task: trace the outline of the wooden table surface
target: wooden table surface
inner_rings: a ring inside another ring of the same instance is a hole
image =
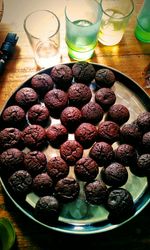
[[[81,244],[89,249],[107,249],[109,248],[123,250],[127,249],[146,250],[150,249],[150,204],[138,215],[131,221],[115,230],[100,234],[84,236],[70,235],[45,229],[36,224],[28,218],[20,211],[15,207],[6,195],[1,186],[0,187],[0,217],[6,217],[10,219],[15,228],[17,239],[14,249],[22,249],[43,250],[74,247],[75,248],[79,248]],[[64,21],[64,7],[65,1],[52,0],[29,0],[31,1],[23,0],[4,0],[4,13],[3,18],[0,24],[0,43],[1,45],[7,33],[12,32],[16,33],[19,37],[15,53],[9,62],[7,63],[4,74],[0,78],[0,111],[5,103],[5,102],[16,88],[29,77],[36,73],[38,69],[35,64],[30,46],[23,28],[23,21],[25,16],[34,9],[47,8],[54,11],[59,17],[61,21],[61,40],[62,62],[70,62],[71,60],[68,56],[66,46],[64,39],[65,30]],[[137,14],[143,2],[142,0],[134,0],[135,5],[135,9],[122,40],[118,45],[111,47],[104,46],[99,43],[96,48],[95,55],[89,61],[98,63],[113,67],[135,80],[150,96],[150,89],[145,88],[144,72],[150,61],[150,44],[145,44],[138,41],[134,35],[134,30]]]

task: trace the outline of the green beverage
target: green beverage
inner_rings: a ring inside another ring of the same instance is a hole
[[[99,28],[99,23],[93,24],[87,20],[77,20],[73,22],[72,28],[67,27],[66,32],[66,42],[68,46],[68,52],[71,57],[78,60],[85,60],[89,58],[93,55],[94,49],[97,43],[97,31]],[[80,29],[81,26],[81,31]]]

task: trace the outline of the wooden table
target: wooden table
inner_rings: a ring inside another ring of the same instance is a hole
[[[125,250],[126,249],[146,250],[150,249],[150,205],[147,206],[138,216],[128,223],[119,228],[109,232],[95,235],[87,236],[68,235],[45,229],[36,224],[19,211],[12,203],[5,194],[1,186],[0,188],[0,217],[8,217],[12,222],[16,231],[17,241],[13,249],[22,249],[43,250],[74,247],[79,248],[81,244],[87,248],[98,249],[108,248]],[[25,33],[23,29],[23,19],[31,10],[42,8],[47,8],[55,11],[61,20],[61,40],[62,62],[67,62],[71,61],[67,54],[66,45],[64,39],[64,34],[65,30],[64,25],[64,5],[65,1],[30,0],[29,6],[26,0],[12,0],[14,1],[6,0],[4,2],[4,15],[1,23],[0,24],[0,44],[2,43],[8,31],[16,33],[19,37],[15,53],[9,62],[7,63],[4,74],[0,78],[0,110],[16,87],[18,86],[38,70],[33,59],[32,52]],[[145,88],[144,72],[150,61],[150,44],[145,44],[138,41],[134,35],[134,29],[136,21],[136,16],[143,2],[142,0],[134,0],[135,6],[135,10],[131,18],[123,39],[117,46],[109,47],[98,44],[94,56],[90,61],[114,67],[133,79],[150,95],[150,89]]]

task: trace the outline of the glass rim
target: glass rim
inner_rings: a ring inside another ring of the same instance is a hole
[[[36,39],[38,39],[40,38],[34,35],[29,32],[26,26],[28,18],[34,14],[40,12],[46,12],[53,15],[54,16],[56,20],[58,25],[56,30],[55,33],[48,37],[50,37],[50,38],[56,35],[60,28],[60,21],[56,14],[53,12],[49,10],[45,9],[38,9],[40,10],[36,10],[31,12],[25,17],[23,25],[24,29],[25,30],[27,34]]]
[[[100,3],[101,9],[104,14],[109,17],[112,18],[119,20],[124,19],[130,16],[134,10],[134,4],[133,0],[130,0],[131,4],[131,11],[129,13],[122,17],[113,17],[107,13],[104,9],[102,5],[103,1],[104,0],[101,0]]]
[[[67,4],[65,7],[65,16],[68,21],[72,24],[76,26],[73,22],[73,21],[71,21],[67,14]],[[101,8],[101,7],[97,0],[93,0],[96,4],[97,2],[98,7],[99,5],[98,12],[100,12]],[[92,25],[89,26],[92,26],[96,24],[97,22],[98,24],[99,19],[98,21],[98,16],[96,20],[96,21],[90,24]],[[85,28],[89,27],[87,26],[81,26],[79,27]],[[73,20],[75,21],[77,20]]]

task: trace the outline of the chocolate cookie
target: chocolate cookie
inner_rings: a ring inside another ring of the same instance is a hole
[[[60,154],[63,159],[70,165],[74,165],[78,159],[79,160],[82,157],[83,153],[83,148],[80,143],[75,140],[67,140],[67,141],[63,143],[60,147]]]
[[[118,124],[112,121],[103,121],[99,123],[97,131],[98,131],[98,140],[103,141],[104,141],[111,144],[119,140],[120,134],[120,128]]]
[[[83,106],[81,110],[82,118],[84,122],[88,122],[94,124],[94,125],[98,123],[98,122],[102,120],[104,113],[103,109],[101,107],[98,103],[90,101],[91,102],[89,102]]]
[[[34,89],[30,87],[24,87],[20,89],[19,89],[15,95],[15,99],[18,105],[19,105],[25,109],[27,109],[38,102],[38,95]]]
[[[74,63],[72,69],[73,74],[75,81],[76,82],[88,84],[94,79],[96,72],[93,65],[87,62],[76,62],[78,63]]]
[[[58,156],[54,156],[56,157],[51,157],[49,161],[48,162],[47,167],[47,171],[48,175],[52,178],[54,182],[56,182],[61,179],[67,177],[67,176],[69,172],[69,167],[65,161],[60,157]]]
[[[130,144],[134,146],[136,146],[140,144],[141,143],[142,135],[142,134],[139,128],[136,123],[132,123],[130,124],[124,124],[120,129],[120,139],[122,143],[125,143]]]
[[[40,73],[42,74],[37,74],[32,77],[31,81],[31,85],[34,90],[39,94],[43,96],[45,94],[50,90],[53,89],[54,83],[50,75],[49,75],[45,73]]]
[[[43,104],[36,104],[34,105],[29,109],[27,115],[28,113],[28,117],[29,123],[34,124],[42,125],[44,126],[49,123],[50,123],[50,119],[49,112],[48,108]]]
[[[32,186],[33,192],[39,196],[51,195],[53,192],[53,182],[50,176],[46,173],[42,173],[37,175],[33,178],[33,182]]]
[[[61,123],[65,126],[70,133],[74,132],[75,130],[81,122],[82,117],[81,112],[78,108],[71,106],[67,107],[62,111],[62,112],[60,116]]]
[[[145,153],[150,153],[150,132],[146,132],[146,134],[145,132],[142,138],[142,142],[143,150]]]
[[[137,123],[139,127],[143,134],[144,133],[150,131],[150,112],[146,111],[144,112],[142,112],[142,113],[138,115],[137,119]]]
[[[55,190],[56,196],[61,202],[66,203],[73,201],[78,197],[80,191],[80,187],[78,182],[73,178],[69,177],[65,177],[67,178],[64,178],[58,181],[55,186]]]
[[[24,164],[25,168],[32,176],[36,176],[36,175],[46,171],[47,161],[47,159],[44,153],[40,151],[34,150],[36,151],[31,151],[25,154],[24,157]]]
[[[150,153],[142,153],[144,154],[140,155],[138,159],[136,164],[132,165],[130,168],[131,172],[138,176],[148,176],[149,178],[150,174]]]
[[[32,188],[32,178],[31,176],[27,171],[23,170],[19,170],[15,172],[9,177],[8,181],[9,187],[10,187],[12,192],[17,196],[24,199],[24,196],[30,192]]]
[[[4,150],[9,148],[16,147],[21,148],[22,146],[22,133],[19,129],[12,127],[8,127],[10,128],[4,128],[4,129],[0,131],[0,144],[1,150]]]
[[[137,159],[137,153],[135,149],[132,145],[126,144],[120,144],[115,150],[115,157],[116,161],[118,161],[119,162],[125,166],[130,166],[136,163]]]
[[[115,122],[116,123],[121,126],[122,125],[126,122],[127,122],[130,116],[130,114],[128,108],[121,104],[116,104],[112,105],[109,109],[107,113],[106,120],[110,120]]]
[[[98,170],[99,171],[97,163],[91,158],[89,157],[83,157],[77,161],[74,167],[74,171],[77,178],[82,181],[87,182],[94,180],[98,174]]]
[[[121,164],[117,162],[113,162],[113,163],[104,168],[104,167],[102,168],[100,174],[102,179],[106,185],[114,187],[120,187],[124,185],[127,181],[128,177],[128,173],[126,167]]]
[[[69,105],[72,106],[79,107],[77,108],[81,107],[87,103],[91,100],[92,94],[91,89],[86,85],[82,83],[75,83],[71,85],[68,90]]]
[[[52,125],[47,128],[46,133],[47,138],[49,142],[53,147],[57,148],[61,147],[59,146],[68,139],[68,132],[66,128],[66,127],[61,124],[54,124],[56,125]]]
[[[116,79],[114,74],[112,70],[105,68],[101,68],[103,69],[100,69],[96,71],[95,80],[98,87],[102,88],[104,87],[109,88],[113,86],[115,82]]]
[[[51,76],[53,80],[56,84],[57,87],[61,89],[66,90],[68,89],[72,82],[73,77],[72,70],[68,65],[61,64],[57,64],[59,65],[54,66],[51,71]]]
[[[107,187],[102,181],[98,180],[94,180],[94,181],[86,183],[84,187],[84,188],[86,199],[90,204],[97,205],[104,205],[106,202],[108,195],[108,191]]]
[[[78,141],[83,147],[84,148],[88,148],[96,141],[97,137],[97,130],[96,126],[92,125],[94,124],[86,123],[81,123],[77,128],[75,131],[75,137],[76,141]]]
[[[105,111],[109,109],[109,107],[113,105],[115,102],[116,101],[116,97],[115,93],[112,89],[108,88],[102,88],[98,89],[95,93],[95,100]]]
[[[2,114],[2,120],[5,124],[5,126],[10,127],[17,127],[17,128],[25,124],[25,112],[22,108],[17,105],[12,105],[4,109],[4,110]]]
[[[42,126],[38,125],[29,125],[23,130],[22,135],[22,139],[24,143],[25,146],[31,149],[35,149],[40,148],[46,145],[46,134],[45,130]]]
[[[113,149],[111,145],[105,142],[98,142],[94,143],[89,152],[89,156],[97,162],[99,166],[106,166],[110,164],[113,159],[114,155],[114,153]]]
[[[68,97],[67,93],[66,93],[62,90],[58,89],[55,89],[48,91],[44,97],[44,102],[46,106],[49,110],[51,115],[52,116],[56,118],[58,118],[61,112],[67,105],[68,101]]]

